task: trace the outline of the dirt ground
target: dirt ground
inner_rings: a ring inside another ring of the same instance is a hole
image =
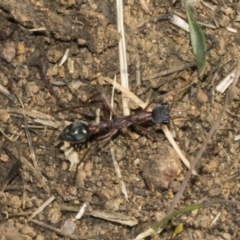
[[[116,1],[70,0],[66,1],[28,0],[0,0],[0,97],[1,107],[0,112],[1,148],[0,163],[2,190],[0,198],[0,239],[133,239],[138,235],[151,227],[165,216],[188,171],[176,155],[161,129],[160,124],[147,124],[148,133],[132,127],[126,134],[121,132],[112,138],[112,142],[101,142],[92,146],[79,168],[75,182],[73,183],[75,172],[69,170],[70,163],[65,155],[67,150],[61,150],[63,144],[57,137],[70,122],[83,119],[87,122],[95,121],[80,115],[79,110],[93,116],[98,105],[104,111],[103,106],[96,103],[98,97],[92,100],[93,104],[85,101],[97,92],[104,93],[107,97],[111,96],[112,86],[104,81],[104,78],[119,78],[119,57],[118,44],[120,37],[116,23]],[[224,106],[227,91],[223,93],[216,92],[216,85],[235,69],[239,60],[240,2],[231,0],[221,1],[215,0],[196,4],[193,9],[194,15],[201,25],[207,41],[207,70],[203,79],[199,79],[195,65],[170,74],[161,75],[164,71],[190,64],[194,61],[188,33],[172,24],[169,17],[174,13],[186,20],[186,14],[179,1],[135,0],[124,0],[124,16],[127,57],[130,90],[144,101],[158,99],[159,103],[169,103],[171,117],[169,128],[180,148],[189,161],[193,161]],[[175,209],[204,201],[223,200],[239,201],[239,123],[239,113],[240,87],[237,83],[219,126],[207,145],[196,169],[199,175],[191,177],[182,196]],[[168,222],[162,233],[148,239],[171,239],[175,227],[181,222],[185,228],[175,239],[221,239],[225,240],[240,239],[239,228],[240,205],[236,204],[217,204],[207,208],[201,209],[179,216]],[[79,160],[98,136],[95,135],[84,143],[71,146],[70,151],[78,154]],[[122,114],[121,93],[117,90],[114,97],[114,108],[121,117]],[[115,151],[115,157],[120,169],[122,177],[118,177],[112,160],[111,149]],[[56,198],[36,215],[32,216],[35,210],[51,197]],[[79,210],[82,206],[86,206],[84,215],[78,220],[73,220]],[[64,54],[69,49],[67,61],[58,66]],[[46,85],[47,80],[51,80],[55,96]],[[127,198],[121,190],[122,183],[126,185]],[[132,104],[132,112],[136,113],[136,107]],[[77,105],[83,108],[70,108]]]

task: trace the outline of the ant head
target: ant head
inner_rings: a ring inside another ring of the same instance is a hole
[[[169,105],[167,104],[160,104],[162,105],[157,105],[153,107],[152,112],[152,120],[154,123],[169,124],[170,121],[169,116]]]
[[[87,123],[83,121],[76,121],[78,122],[74,122],[66,127],[62,132],[59,137],[60,140],[65,141],[76,143],[84,142],[84,141],[88,139],[90,134],[89,132],[89,128]]]

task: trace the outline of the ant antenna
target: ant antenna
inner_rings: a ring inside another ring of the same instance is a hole
[[[171,110],[175,102],[177,96],[180,90],[180,88],[178,88],[176,94],[175,94],[169,109]]]

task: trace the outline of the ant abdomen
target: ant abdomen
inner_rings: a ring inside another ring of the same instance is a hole
[[[76,121],[66,127],[62,132],[59,137],[60,140],[74,143],[78,143],[86,141],[89,137],[90,133],[89,131],[89,127],[87,123],[83,121]]]

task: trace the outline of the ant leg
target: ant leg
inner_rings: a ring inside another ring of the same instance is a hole
[[[83,161],[89,152],[91,148],[94,144],[93,142],[89,147],[84,153],[81,159],[77,164],[73,180],[73,185],[75,185],[78,173],[78,169],[80,165]]]
[[[46,74],[47,74],[48,64],[47,58],[43,56],[41,56],[38,58],[37,65],[39,69],[41,80],[42,80],[49,91],[54,97],[58,103],[63,109],[55,112],[59,112],[62,111],[67,110],[67,109],[80,114],[85,117],[90,118],[94,118],[96,117],[91,114],[89,114],[85,112],[74,108],[79,108],[79,106],[70,107],[68,103],[67,103],[63,100],[61,98],[54,90],[53,87],[50,82],[49,79]]]
[[[106,107],[108,108],[111,113],[112,111],[113,116],[115,117],[119,116],[118,115],[111,105],[108,101],[105,95],[103,94],[101,94],[101,96],[104,102]]]
[[[109,133],[103,136],[98,138],[95,142],[91,143],[91,144],[87,150],[85,152],[78,164],[77,163],[76,169],[73,180],[73,186],[75,183],[77,178],[78,172],[78,168],[85,158],[89,152],[91,148],[95,143],[97,144],[101,141],[107,141],[111,139],[113,135],[114,136],[118,131],[118,129],[112,129]]]
[[[139,149],[136,147],[135,142],[132,142],[132,138],[130,134],[129,133],[128,129],[126,128],[122,128],[121,131],[123,134],[128,135],[129,139],[131,142],[132,143],[128,144],[130,148],[132,153],[133,153],[133,158],[135,159],[137,158],[139,153]]]
[[[113,115],[113,116],[117,117],[115,116],[119,116],[118,115],[109,102],[106,96],[102,93],[101,92],[101,97],[105,106]]]
[[[60,106],[64,107],[68,107],[67,103],[63,101],[59,95],[55,92],[51,84],[47,75],[46,76],[48,67],[48,62],[47,58],[41,55],[38,59],[37,61],[37,65],[39,69],[41,79],[44,83],[45,85],[48,89],[50,93],[54,96],[56,100],[59,104]]]
[[[109,102],[109,101],[105,95],[106,94],[100,93],[98,91],[98,93],[90,97],[89,97],[87,101],[89,101],[97,97],[98,96],[100,96],[100,101],[102,102],[102,106],[103,104],[106,108],[107,109],[114,115],[112,116],[116,116],[114,117],[118,116],[118,115]],[[107,116],[106,112],[103,112],[104,116],[105,119],[108,120],[109,120],[109,113]]]
[[[98,137],[96,141],[98,142],[110,140],[118,131],[120,129],[112,129],[110,132],[100,137]]]
[[[139,130],[146,133],[151,135],[155,135],[155,132],[149,130],[139,125],[136,125],[135,123],[134,127]]]
[[[171,110],[175,102],[177,96],[180,90],[180,88],[178,88],[176,94],[175,94],[172,102],[169,109]]]
[[[151,100],[143,110],[146,111],[147,111],[151,104],[155,103],[155,100]]]

